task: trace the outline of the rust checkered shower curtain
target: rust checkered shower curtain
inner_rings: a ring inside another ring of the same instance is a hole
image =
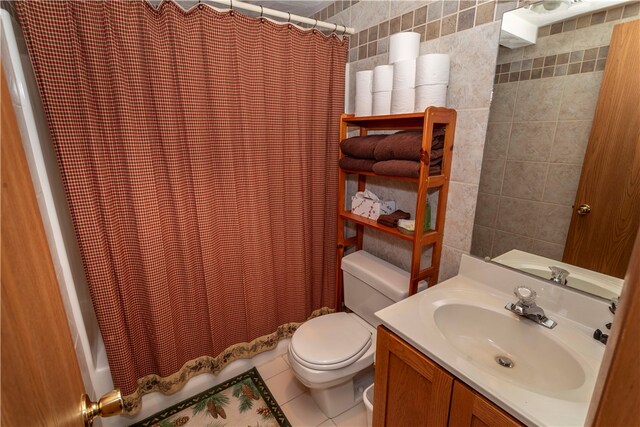
[[[97,317],[105,343],[114,383],[128,398],[128,410],[135,413],[141,394],[156,390],[171,392],[180,388],[186,379],[200,372],[216,372],[228,362],[272,347],[317,309],[334,307],[338,116],[342,112],[347,41],[233,12],[221,13],[205,5],[185,11],[173,2],[163,2],[156,10],[145,1],[70,1],[22,1],[17,6],[39,85]]]

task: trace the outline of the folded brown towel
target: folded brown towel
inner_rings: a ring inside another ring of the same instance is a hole
[[[378,143],[388,135],[373,135],[352,137],[344,140],[341,143],[341,149],[344,154],[351,157],[363,159],[374,159],[374,151]]]
[[[430,161],[432,162],[435,160],[441,160],[443,155],[443,150],[442,148],[440,149],[432,149],[430,157]]]
[[[408,160],[387,160],[385,161],[378,161],[373,166],[373,172],[380,175],[404,176],[407,177],[419,177],[420,167],[420,162]]]
[[[391,160],[409,160],[420,161],[422,149],[422,132],[412,131],[403,131],[388,136],[381,141],[376,145],[374,153],[376,160],[380,161]],[[444,128],[434,128],[432,135],[432,151],[443,148],[444,144]]]
[[[375,160],[371,159],[365,159],[355,158],[346,156],[341,158],[339,162],[339,166],[343,169],[351,170],[356,171],[372,171]]]
[[[404,160],[386,160],[388,161],[375,162],[373,166],[373,172],[380,175],[401,176],[419,178],[420,162]],[[442,171],[442,160],[438,159],[436,164],[430,165],[429,170],[429,175],[439,175]]]
[[[378,223],[391,227],[397,227],[398,221],[401,219],[410,219],[411,216],[410,213],[399,210],[395,210],[392,214],[380,215],[377,220]]]
[[[376,160],[381,161],[397,159],[419,161],[421,157],[422,136],[422,132],[410,131],[404,131],[389,135],[383,140],[378,143],[375,149],[374,153]]]

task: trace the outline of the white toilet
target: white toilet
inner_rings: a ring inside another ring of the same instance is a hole
[[[326,416],[332,418],[353,407],[362,400],[362,391],[373,382],[372,368],[375,354],[376,328],[380,323],[374,316],[375,312],[408,296],[409,273],[364,251],[358,251],[342,258],[342,263],[345,305],[354,313],[337,313],[321,316],[310,320],[301,325],[294,334],[289,345],[288,358],[296,377],[309,388],[312,397]],[[421,282],[421,290],[427,283]]]

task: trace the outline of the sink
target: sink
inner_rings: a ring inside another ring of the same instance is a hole
[[[568,393],[568,391],[580,389],[585,381],[585,373],[578,360],[561,345],[549,337],[546,329],[526,319],[519,318],[505,310],[501,312],[469,304],[452,303],[439,306],[433,314],[435,324],[450,345],[455,348],[466,361],[493,375],[498,376],[507,381],[536,392],[551,395],[571,396],[575,399],[580,399],[580,393]]]
[[[512,269],[507,269],[493,263],[463,255],[458,275],[381,310],[375,314],[382,324],[457,378],[528,426],[577,426],[585,424],[586,416],[605,348],[603,344],[593,339],[593,331],[612,321],[606,300],[589,296]],[[536,301],[549,318],[557,322],[556,328],[549,329],[505,309],[505,304],[515,302],[514,286],[527,286],[537,293]]]

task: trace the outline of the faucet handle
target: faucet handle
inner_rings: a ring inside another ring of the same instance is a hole
[[[567,278],[570,274],[570,272],[562,268],[555,266],[550,266],[548,267],[551,271],[551,276],[550,280],[557,283],[564,285],[568,284],[567,283]]]
[[[536,297],[536,292],[530,288],[526,286],[518,286],[514,288],[514,294],[519,300],[519,302],[525,305],[530,305],[535,301]]]

